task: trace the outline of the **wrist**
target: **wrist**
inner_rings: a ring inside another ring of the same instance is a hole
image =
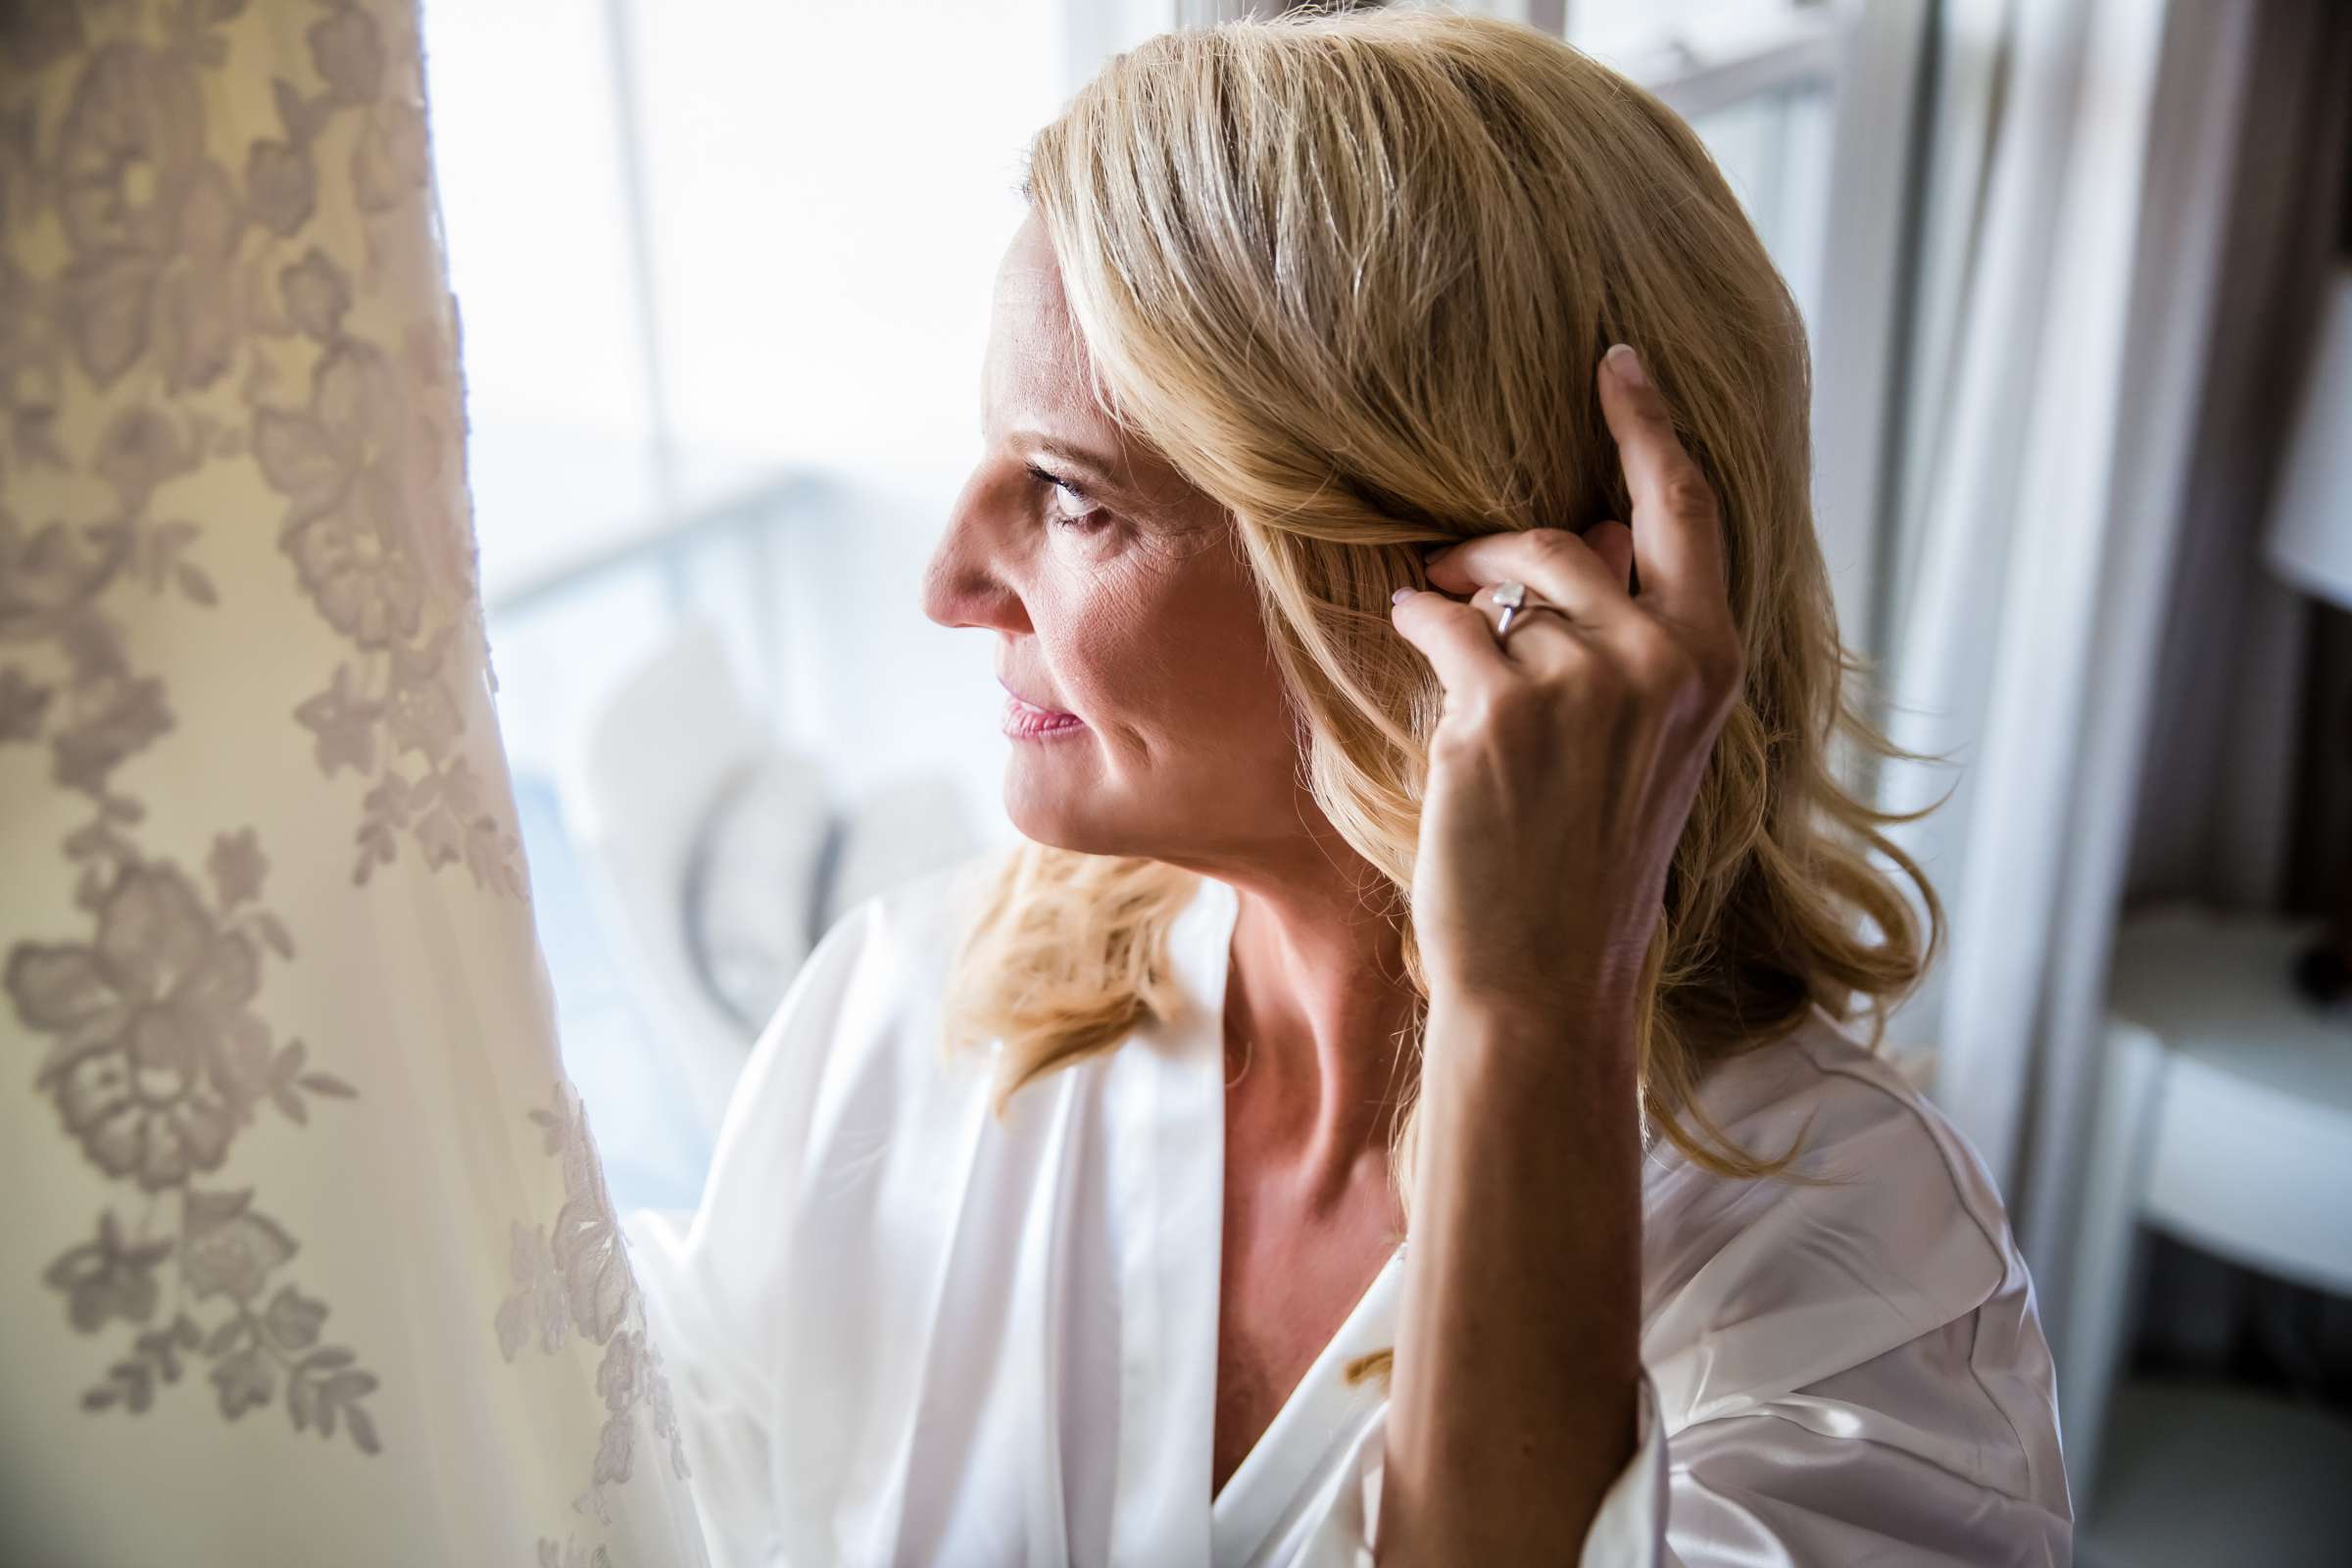
[[[1513,1017],[1631,1019],[1648,955],[1580,937],[1550,942],[1542,953],[1488,954],[1483,959],[1455,966],[1433,965],[1429,973],[1433,1006],[1443,998],[1467,1010],[1474,1009],[1506,1021]]]
[[[1466,1073],[1479,1078],[1522,1084],[1536,1078],[1556,1081],[1563,1075],[1593,1082],[1633,1082],[1636,1071],[1634,1044],[1636,1010],[1630,998],[1613,992],[1557,988],[1544,995],[1529,990],[1487,987],[1474,991],[1440,989],[1432,994],[1425,1041],[1428,1070]]]

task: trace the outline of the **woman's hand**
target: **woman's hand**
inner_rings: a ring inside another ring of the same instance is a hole
[[[1429,567],[1434,591],[1403,594],[1393,612],[1398,630],[1430,659],[1446,691],[1422,807],[1411,908],[1432,992],[1417,1113],[1426,1116],[1414,1181],[1413,1227],[1379,1508],[1383,1561],[1576,1561],[1608,1492],[1639,1448],[1642,1188],[1634,1021],[1643,961],[1658,925],[1666,875],[1719,730],[1742,687],[1743,660],[1730,608],[1716,498],[1678,440],[1655,388],[1620,372],[1630,351],[1617,347],[1598,371],[1601,405],[1630,484],[1633,522],[1486,535],[1459,543]],[[1492,589],[1507,579],[1526,584],[1529,604],[1498,645]]]
[[[1461,999],[1549,1008],[1630,1004],[1661,912],[1665,877],[1716,738],[1742,687],[1744,661],[1730,609],[1718,499],[1675,435],[1666,404],[1622,344],[1605,356],[1597,376],[1602,409],[1629,480],[1633,526],[1603,521],[1581,536],[1556,527],[1480,535],[1449,548],[1427,567],[1434,592],[1403,590],[1392,610],[1396,629],[1431,661],[1446,690],[1433,745],[1410,899],[1429,980]],[[1529,597],[1501,645],[1494,637],[1494,586],[1523,581]],[[1628,565],[1638,566],[1639,594],[1630,591]]]

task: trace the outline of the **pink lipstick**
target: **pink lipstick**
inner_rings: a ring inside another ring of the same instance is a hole
[[[1075,714],[1031,704],[1006,687],[1007,696],[1001,726],[1007,736],[1017,739],[1043,739],[1075,732],[1085,727],[1084,721]]]

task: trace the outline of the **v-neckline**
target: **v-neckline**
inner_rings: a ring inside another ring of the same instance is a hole
[[[1394,1348],[1404,1246],[1400,1244],[1386,1260],[1210,1502],[1211,1562],[1221,1565],[1251,1561],[1271,1535],[1305,1501],[1311,1481],[1387,1401],[1377,1379],[1348,1384],[1346,1366],[1373,1350]],[[1238,921],[1238,891],[1204,874],[1201,889],[1171,931],[1172,960],[1195,1005],[1179,1061],[1206,1135],[1191,1142],[1185,1163],[1199,1167],[1195,1223],[1172,1241],[1181,1246],[1205,1329],[1195,1337],[1210,1393],[1204,1426],[1182,1434],[1213,1473],[1214,1398],[1222,1310],[1226,1108],[1223,1032],[1232,940]]]

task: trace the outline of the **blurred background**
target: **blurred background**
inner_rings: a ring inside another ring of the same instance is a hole
[[[1871,713],[1902,744],[1948,760],[1852,770],[1852,785],[1894,809],[1945,804],[1897,838],[1934,877],[1953,921],[1945,959],[1891,1026],[1886,1047],[1969,1134],[2008,1197],[2058,1367],[2085,1563],[2352,1562],[2352,10],[2326,0],[1500,0],[1466,5],[1560,33],[1663,95],[1705,136],[1805,310],[1814,360],[1815,503],[1848,646],[1872,662]],[[1021,146],[1108,55],[1156,31],[1281,8],[1217,0],[429,0],[424,9],[432,137],[467,381],[471,481],[500,707],[567,1064],[591,1111],[617,1204],[693,1205],[737,1069],[814,941],[843,910],[903,877],[1007,842],[990,650],[921,616],[918,574],[977,448],[978,381],[995,262],[1015,225]]]

